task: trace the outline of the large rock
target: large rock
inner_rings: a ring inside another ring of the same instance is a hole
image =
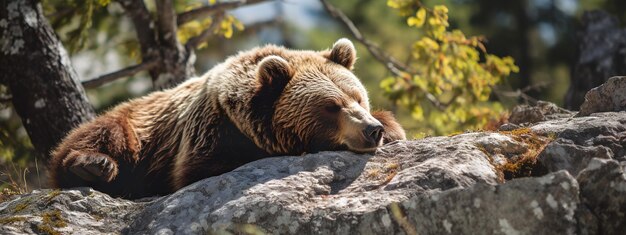
[[[419,142],[398,142],[381,149],[375,156],[359,155],[348,152],[326,152],[300,157],[269,158],[252,163],[226,174],[199,182],[158,201],[144,210],[126,232],[133,233],[141,232],[170,234],[189,233],[202,233],[206,231],[236,231],[240,225],[250,224],[264,231],[279,234],[308,234],[312,233],[327,234],[336,232],[347,233],[387,233],[395,230],[390,221],[384,224],[376,214],[392,203],[405,201],[416,195],[431,194],[455,188],[465,188],[477,183],[496,184],[498,175],[488,156],[476,145],[497,145],[502,142],[513,144],[511,139],[501,134],[470,134],[473,138],[466,138],[462,136],[429,138]]]
[[[626,121],[624,118],[626,112],[607,112],[603,113],[596,113],[586,117],[571,118],[554,120],[536,124],[529,128],[535,133],[542,135],[552,136],[556,139],[546,146],[546,147],[539,156],[538,161],[540,166],[546,168],[547,171],[568,170],[572,175],[576,175],[587,166],[590,160],[594,158],[615,159],[619,161],[626,161]]]
[[[107,195],[88,188],[69,190],[47,190],[35,191],[29,194],[19,196],[13,200],[0,204],[0,234],[85,234],[96,233],[100,234],[115,233],[120,231],[131,223],[137,212],[144,207],[143,203],[111,198]]]
[[[578,228],[578,224],[575,216],[577,208],[580,203],[578,195],[579,191],[577,182],[570,174],[564,171],[561,171],[537,178],[530,178],[516,179],[497,186],[478,184],[467,189],[456,189],[437,194],[415,197],[401,203],[401,210],[410,224],[420,234],[574,234]],[[403,219],[399,216],[393,216],[393,209],[391,215],[397,222]]]
[[[535,106],[525,105],[520,105],[513,108],[509,117],[509,122],[515,124],[537,123],[537,122],[564,118],[573,116],[574,113],[559,107],[553,103],[542,101],[538,101]]]
[[[595,158],[610,159],[613,155],[612,151],[607,147],[603,146],[592,146],[578,145],[569,139],[559,138],[548,145],[540,155],[538,159],[540,165],[550,172],[563,169],[568,171],[571,175],[576,175],[588,165],[591,160]]]
[[[469,133],[446,137],[432,137],[419,140],[395,142],[381,148],[373,155],[362,155],[349,152],[324,152],[302,156],[268,158],[245,165],[231,172],[197,182],[168,196],[140,201],[115,199],[89,189],[41,190],[0,203],[0,234],[39,233],[61,234],[110,233],[141,234],[204,234],[208,232],[294,234],[448,234],[487,233],[526,234],[617,233],[624,230],[624,167],[626,140],[626,112],[593,113],[585,117],[569,117],[539,122],[529,127],[510,131]],[[521,176],[533,176],[519,179],[505,180]]]
[[[603,84],[590,90],[585,96],[585,102],[580,106],[580,111],[576,116],[586,116],[593,113],[601,112],[626,111],[626,76],[619,77],[613,77]]]
[[[613,160],[601,159],[593,159],[586,169],[581,172],[578,176],[578,181],[580,185],[580,191],[583,205],[587,209],[591,211],[597,221],[597,225],[592,228],[597,232],[603,234],[623,234],[626,230],[626,162],[618,162]]]

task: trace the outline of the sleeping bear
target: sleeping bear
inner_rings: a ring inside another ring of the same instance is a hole
[[[320,151],[347,150],[362,153],[373,152],[384,143],[405,139],[404,131],[391,114],[385,111],[371,112],[366,90],[351,70],[356,60],[356,53],[353,43],[346,39],[339,39],[330,50],[318,51],[290,50],[282,47],[270,45],[243,52],[229,58],[200,77],[191,79],[171,89],[156,92],[122,103],[91,121],[81,125],[69,133],[53,152],[49,167],[53,186],[62,188],[88,186],[116,197],[135,198],[168,194],[198,180],[230,171],[249,162],[272,156],[295,155]]]

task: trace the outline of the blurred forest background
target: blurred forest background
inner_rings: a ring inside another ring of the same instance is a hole
[[[531,99],[550,101],[562,106],[578,56],[577,35],[581,28],[581,17],[584,11],[602,9],[619,18],[622,25],[626,22],[626,2],[622,0],[521,0],[512,1],[491,0],[423,0],[423,4],[431,9],[436,5],[446,5],[450,30],[458,29],[468,36],[484,36],[482,43],[489,53],[501,57],[511,56],[520,72],[508,71],[496,87],[504,95],[523,90]],[[422,114],[394,99],[385,80],[395,76],[360,43],[354,37],[341,22],[330,16],[319,0],[277,0],[244,6],[228,11],[228,22],[197,51],[196,72],[201,74],[226,58],[242,50],[269,43],[283,45],[289,48],[317,50],[329,48],[339,37],[351,38],[356,45],[359,59],[354,71],[367,88],[374,108],[393,110],[411,138],[452,133],[466,130],[469,126],[455,125],[447,129],[440,128],[444,123],[436,125]],[[133,26],[119,5],[106,0],[43,0],[45,14],[69,53],[80,78],[85,80],[138,63],[141,57]],[[331,0],[332,4],[348,16],[366,39],[376,44],[387,54],[408,64],[411,59],[412,45],[427,33],[411,30],[407,23],[407,15],[399,14],[398,7],[392,8],[387,0],[361,0],[357,1]],[[44,162],[36,160],[34,150],[18,116],[12,106],[9,98],[2,96],[0,100],[0,162],[6,177],[24,177],[27,166],[31,175],[43,174]],[[142,72],[95,88],[87,88],[87,97],[98,113],[129,99],[152,91],[152,81],[146,72]],[[494,92],[487,99],[498,101],[497,113],[487,112],[496,121],[516,104],[529,102],[529,97],[499,95]],[[199,20],[179,26],[178,36],[182,42],[201,31],[211,22]],[[215,2],[203,0],[176,1],[178,12]],[[34,182],[31,188],[42,186],[45,182]],[[0,87],[0,94],[6,94],[6,87]],[[149,8],[153,8],[149,1],[145,1]]]

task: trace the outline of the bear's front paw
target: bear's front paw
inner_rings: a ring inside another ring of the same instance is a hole
[[[81,154],[73,158],[66,163],[68,170],[84,180],[90,182],[100,181],[109,182],[113,180],[117,176],[118,172],[117,164],[108,156],[103,154],[97,153],[90,153],[86,154]]]

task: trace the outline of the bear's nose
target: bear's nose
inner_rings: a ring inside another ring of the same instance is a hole
[[[379,143],[383,135],[384,130],[382,125],[381,124],[377,124],[373,125],[369,124],[363,131],[363,132],[367,139],[375,144],[375,145]]]

